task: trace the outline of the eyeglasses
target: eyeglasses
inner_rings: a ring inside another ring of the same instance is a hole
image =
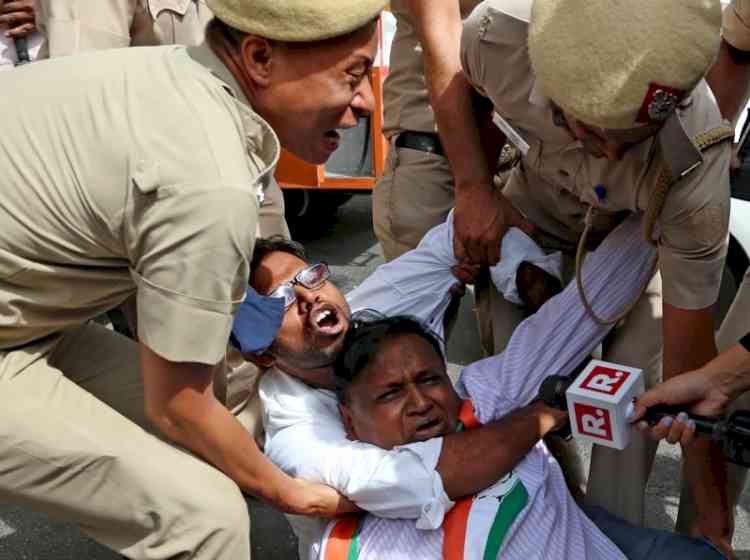
[[[330,270],[328,264],[324,262],[320,262],[303,269],[297,273],[293,279],[280,285],[267,295],[268,297],[275,298],[280,298],[284,300],[284,304],[285,310],[295,303],[297,296],[294,286],[299,285],[311,290],[320,288],[326,282],[330,276]]]

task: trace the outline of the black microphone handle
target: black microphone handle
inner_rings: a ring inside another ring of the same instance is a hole
[[[702,416],[688,413],[681,406],[665,405],[658,405],[648,409],[643,419],[650,424],[654,425],[658,423],[665,417],[675,417],[681,412],[686,412],[689,420],[694,420],[697,434],[715,439],[721,439],[726,429],[726,420],[721,417],[716,417]]]

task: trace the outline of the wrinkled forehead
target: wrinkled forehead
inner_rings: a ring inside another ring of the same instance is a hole
[[[364,385],[376,386],[405,381],[415,377],[424,372],[445,369],[445,362],[439,354],[423,336],[413,333],[401,333],[387,335],[374,344],[373,357],[361,371],[357,379]]]
[[[276,42],[276,47],[287,60],[297,62],[299,66],[304,67],[310,72],[334,68],[343,65],[349,64],[360,60],[369,66],[373,62],[377,48],[378,37],[376,19],[371,23],[349,34],[321,41],[307,42]]]
[[[251,272],[250,285],[260,294],[266,295],[281,284],[292,280],[298,272],[310,265],[307,262],[292,254],[281,251],[272,251],[263,257],[256,269]]]

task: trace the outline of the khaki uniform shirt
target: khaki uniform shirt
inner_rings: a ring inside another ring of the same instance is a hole
[[[203,41],[206,24],[213,16],[203,0],[46,0],[40,0],[37,15],[37,24],[48,40],[41,56],[51,58],[88,51],[131,46],[144,46],[166,44],[198,45]]]
[[[750,0],[732,0],[731,5],[725,8],[723,14],[723,28],[722,33],[725,40],[737,49],[745,51],[750,51]]]
[[[539,92],[527,53],[527,32],[530,1],[490,0],[475,10],[466,22],[462,42],[462,64],[469,80],[479,92],[491,99],[497,112],[514,128],[528,145],[528,150],[509,178],[505,191],[510,200],[550,239],[569,249],[574,247],[583,229],[583,219],[590,204],[598,209],[593,228],[602,233],[609,231],[626,213],[645,210],[664,162],[673,168],[673,160],[662,152],[660,138],[655,137],[634,146],[617,162],[589,156],[567,130],[556,123],[554,107]],[[728,166],[731,146],[726,142],[694,156],[703,163],[671,188],[659,220],[659,264],[662,275],[664,301],[682,309],[700,309],[712,305],[717,299],[727,243],[729,208]],[[679,137],[669,138],[668,145],[677,146],[676,158],[695,150],[687,138],[725,123],[708,86],[702,81],[677,113],[687,135],[681,131]],[[601,200],[594,189],[603,186],[605,197]]]
[[[425,79],[422,49],[412,18],[404,0],[391,0],[391,10],[397,20],[397,29],[391,49],[389,73],[384,85],[384,132],[389,137],[403,130],[422,132],[436,132],[436,126]],[[462,19],[466,18],[474,7],[479,4],[480,0],[459,0]]]
[[[216,363],[223,358],[235,311],[246,290],[255,235],[258,207],[256,191],[269,179],[280,153],[279,141],[268,124],[232,94],[230,85],[218,77],[229,73],[207,46],[189,48],[171,46],[136,49],[116,49],[41,62],[0,75],[0,112],[3,116],[3,132],[0,136],[0,225],[0,349],[17,347],[99,315],[137,293],[139,339],[168,360]]]

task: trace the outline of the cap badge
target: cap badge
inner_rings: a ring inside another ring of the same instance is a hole
[[[658,84],[652,82],[645,96],[637,118],[635,122],[653,122],[657,123],[665,121],[673,112],[681,100],[684,96],[685,92],[681,90]]]
[[[660,122],[666,119],[676,107],[678,101],[676,96],[673,94],[660,89],[655,91],[653,100],[651,102],[648,107],[648,114],[652,121]]]

